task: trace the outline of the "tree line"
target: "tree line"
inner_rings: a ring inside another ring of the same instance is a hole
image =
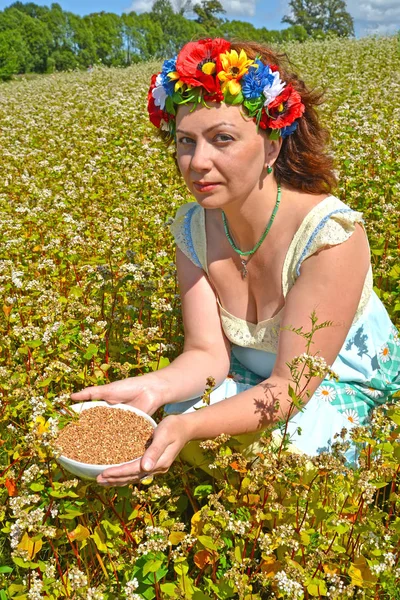
[[[132,63],[174,55],[186,41],[204,36],[210,37],[219,36],[229,39],[236,38],[273,44],[290,40],[303,41],[309,37],[322,36],[330,32],[340,35],[353,35],[353,24],[351,16],[346,12],[344,0],[289,0],[291,14],[282,19],[291,26],[282,30],[268,30],[264,27],[258,28],[247,22],[223,19],[224,9],[219,0],[203,0],[197,4],[192,4],[191,0],[177,0],[173,7],[171,0],[155,0],[150,12],[138,14],[134,12],[120,15],[108,12],[93,13],[82,17],[71,12],[64,11],[59,4],[53,3],[50,7],[17,1],[0,12],[0,79],[6,80],[17,74],[33,72],[39,73],[88,68],[92,65],[101,64],[108,66],[128,66]]]

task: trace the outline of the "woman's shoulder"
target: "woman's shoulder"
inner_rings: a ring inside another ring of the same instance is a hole
[[[289,192],[288,195],[287,205],[295,221],[294,226],[296,232],[303,227],[312,227],[314,223],[332,214],[344,214],[349,213],[362,214],[353,209],[339,198],[332,194],[324,194],[318,195],[295,192]]]
[[[294,220],[293,231],[294,229],[294,237],[297,241],[297,248],[304,243],[306,244],[311,238],[315,239],[320,231],[322,234],[320,241],[326,240],[327,235],[331,241],[337,237],[339,244],[342,239],[341,231],[344,230],[353,232],[355,223],[363,223],[363,217],[362,213],[352,208],[336,196],[332,194],[327,194],[316,196],[311,194],[293,193],[289,196],[287,204],[287,210],[291,213]]]
[[[298,216],[297,227],[285,261],[285,266],[293,282],[300,274],[301,264],[310,256],[323,248],[340,244],[346,241],[354,232],[357,224],[363,225],[363,217],[362,213],[353,209],[334,195],[326,195],[319,198],[306,198],[304,204],[303,209]]]

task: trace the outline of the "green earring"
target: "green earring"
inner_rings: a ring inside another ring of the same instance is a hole
[[[267,167],[267,174],[271,174],[273,170],[271,166],[269,164]]]

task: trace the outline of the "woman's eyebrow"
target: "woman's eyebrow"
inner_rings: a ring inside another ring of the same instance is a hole
[[[214,129],[222,127],[229,127],[234,128],[235,126],[234,124],[226,122],[221,122],[211,126],[204,131],[206,133],[213,130]],[[191,132],[189,132],[181,129],[177,129],[176,132],[176,133],[180,133],[187,134]]]

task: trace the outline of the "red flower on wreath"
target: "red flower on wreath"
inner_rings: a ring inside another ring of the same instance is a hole
[[[160,128],[162,119],[167,122],[173,117],[166,112],[160,109],[160,107],[156,106],[152,92],[156,85],[157,74],[152,74],[150,87],[148,93],[148,108],[149,118],[152,124],[159,128]]]
[[[290,125],[304,113],[305,107],[301,100],[300,94],[289,84],[285,88],[280,95],[270,102],[266,110],[263,110],[263,112],[260,123],[261,128],[281,129]]]
[[[220,68],[219,54],[227,52],[230,48],[230,43],[220,37],[215,39],[205,39],[195,42],[189,42],[183,47],[178,56],[176,63],[176,69],[179,74],[181,81],[192,87],[202,87],[211,95],[220,93],[220,83],[216,75]]]

